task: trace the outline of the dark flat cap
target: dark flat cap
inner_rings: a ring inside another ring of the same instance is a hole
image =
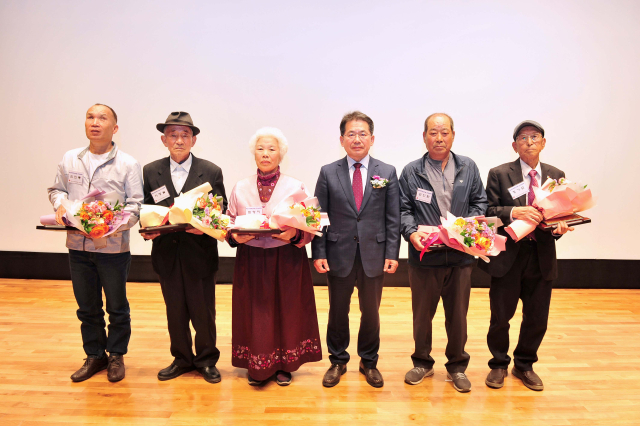
[[[541,133],[542,137],[544,137],[545,132],[543,127],[538,123],[536,121],[530,120],[525,120],[516,126],[513,133],[513,138],[515,142],[518,134],[524,127],[531,126],[535,128]]]
[[[193,132],[193,137],[200,133],[200,130],[196,127],[194,125],[189,113],[181,111],[178,112],[172,112],[168,117],[164,123],[160,123],[156,125],[157,130],[163,133],[166,126],[171,125],[187,126],[191,128]]]

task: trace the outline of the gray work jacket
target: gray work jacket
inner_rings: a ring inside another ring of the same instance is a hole
[[[113,147],[104,163],[98,166],[90,177],[89,174],[89,161],[86,154],[90,151],[88,147],[75,149],[66,152],[58,166],[57,173],[53,184],[47,191],[54,210],[58,209],[63,198],[74,201],[82,198],[95,188],[107,192],[116,191],[121,202],[125,204],[124,210],[131,213],[129,222],[121,227],[119,231],[107,236],[107,247],[97,249],[94,245],[92,239],[86,237],[78,231],[68,231],[66,244],[67,248],[74,250],[105,253],[120,253],[129,251],[130,229],[138,220],[140,207],[143,200],[142,172],[139,163],[134,158],[118,149],[116,144],[112,142]],[[69,172],[75,172],[82,175],[82,184],[69,183]]]

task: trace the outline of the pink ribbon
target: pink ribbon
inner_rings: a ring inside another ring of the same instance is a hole
[[[423,256],[427,251],[428,253],[428,247],[429,247],[439,240],[439,233],[431,233],[427,238],[427,240],[424,244],[424,246],[420,254],[420,261],[422,261]]]

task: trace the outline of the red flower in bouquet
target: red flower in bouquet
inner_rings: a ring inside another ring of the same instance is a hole
[[[113,208],[108,202],[100,201],[94,201],[89,203],[83,203],[81,209],[74,215],[80,218],[84,231],[93,238],[100,238],[109,232],[116,218],[118,218],[122,215],[123,207],[118,200]]]

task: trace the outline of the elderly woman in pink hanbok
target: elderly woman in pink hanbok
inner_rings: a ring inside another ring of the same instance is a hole
[[[275,374],[277,385],[285,386],[291,383],[292,375],[302,364],[321,360],[322,356],[312,279],[305,245],[312,240],[313,234],[287,227],[281,234],[264,236],[231,234],[228,240],[231,246],[237,246],[236,262],[234,271],[232,305],[232,366],[248,369],[248,380],[250,385],[260,385]],[[236,216],[259,212],[270,217],[275,207],[284,199],[307,192],[301,181],[281,173],[279,165],[288,149],[287,140],[279,129],[262,127],[251,139],[250,146],[258,168],[257,173],[237,183],[230,194],[227,214],[235,221]]]

